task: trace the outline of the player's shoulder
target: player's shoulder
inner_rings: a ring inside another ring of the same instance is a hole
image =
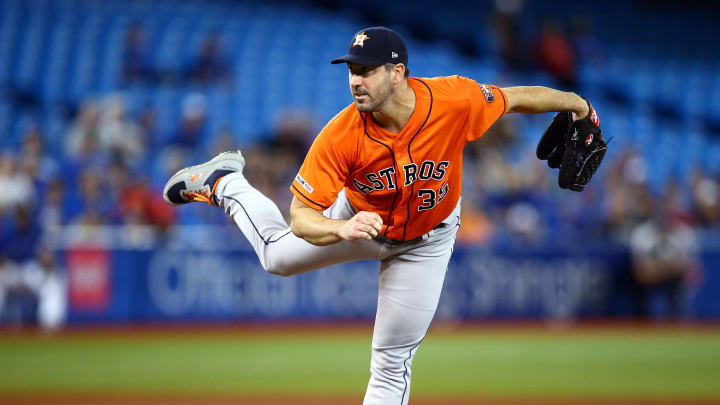
[[[433,97],[438,97],[448,99],[462,99],[468,97],[468,85],[474,81],[466,77],[457,75],[451,76],[444,76],[425,78],[410,78],[426,84],[433,94]]]
[[[332,143],[336,144],[340,144],[348,139],[362,134],[364,125],[362,116],[357,110],[353,102],[335,115],[323,128],[318,136],[326,139]]]
[[[362,116],[357,110],[354,103],[351,103],[332,118],[323,129],[323,132],[331,132],[339,134],[352,134],[358,131],[362,131],[364,125]]]

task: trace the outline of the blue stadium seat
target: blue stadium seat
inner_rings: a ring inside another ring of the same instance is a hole
[[[351,33],[366,23],[353,16],[285,4],[189,1],[93,0],[7,0],[0,3],[0,85],[36,88],[41,101],[38,120],[56,145],[67,122],[51,107],[57,103],[77,104],[89,94],[104,95],[122,88],[127,94],[130,108],[136,112],[147,103],[157,110],[159,138],[167,138],[177,126],[183,97],[193,90],[206,94],[210,134],[229,124],[240,139],[248,140],[270,131],[277,109],[311,104],[322,124],[350,102],[344,67],[329,65],[329,61],[346,50]],[[718,145],[702,120],[720,121],[720,67],[715,61],[671,58],[666,54],[682,55],[701,48],[705,54],[720,54],[698,38],[717,38],[718,28],[712,16],[698,15],[694,22],[695,33],[682,30],[686,23],[659,11],[641,18],[666,28],[652,33],[642,28],[633,7],[620,0],[611,0],[608,7],[623,13],[597,11],[594,22],[605,29],[597,34],[608,43],[605,64],[582,64],[577,72],[582,93],[594,101],[601,114],[606,135],[615,135],[617,147],[636,145],[637,149],[668,158],[679,150],[710,168],[720,164],[706,151],[717,151]],[[124,83],[121,76],[126,31],[137,22],[145,29],[149,61],[158,70],[181,73],[195,56],[209,34],[218,33],[234,74],[228,90],[212,84],[198,88],[180,83]],[[481,49],[491,54],[472,60],[460,55],[452,42],[418,43],[398,24],[411,50],[410,67],[413,75],[432,76],[460,73],[484,82],[502,85],[533,84],[555,85],[551,77],[537,71],[508,77],[492,40],[491,27],[483,25],[473,34]],[[0,132],[18,135],[20,121],[28,116],[15,110],[11,102],[0,97]],[[437,23],[442,28],[452,21],[446,32],[453,34],[466,21],[484,21],[491,8],[486,4],[455,21],[439,12]],[[688,176],[692,166],[686,160],[658,167],[660,184],[673,175]],[[573,10],[553,4],[527,4],[525,13],[571,15]],[[534,134],[544,129],[539,120],[529,119],[527,130]],[[608,89],[626,97],[628,101],[604,98]],[[672,131],[657,123],[664,118],[673,119]],[[668,111],[674,117],[660,117]]]

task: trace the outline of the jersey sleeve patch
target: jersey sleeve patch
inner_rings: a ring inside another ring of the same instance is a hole
[[[470,109],[470,127],[466,138],[467,142],[480,138],[500,117],[506,113],[507,105],[506,96],[500,87],[492,85],[479,83],[469,78],[466,82],[468,84]]]
[[[312,194],[312,193],[314,189],[307,181],[300,176],[300,174],[297,174],[295,179],[307,192]]]
[[[491,89],[489,88],[484,84],[479,84],[480,87],[484,97],[487,103],[491,103],[495,100],[495,96]]]
[[[314,201],[304,194],[303,194],[301,190],[297,188],[293,183],[290,188],[291,192],[299,199],[312,208],[319,210],[325,210],[329,207]]]

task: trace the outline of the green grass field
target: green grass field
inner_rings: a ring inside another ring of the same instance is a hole
[[[370,328],[324,328],[315,333],[283,329],[258,332],[244,328],[236,330],[137,332],[98,331],[45,336],[0,334],[0,393],[177,393],[281,395],[304,394],[362,396],[369,374]],[[566,332],[551,332],[541,328],[505,329],[472,328],[453,331],[432,331],[423,343],[414,362],[412,391],[414,396],[514,396],[564,398],[685,398],[720,399],[720,329],[708,329],[689,331],[597,328]]]

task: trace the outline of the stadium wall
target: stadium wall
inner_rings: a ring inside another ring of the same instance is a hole
[[[68,283],[69,323],[117,323],[171,321],[199,321],[372,319],[376,312],[378,262],[361,262],[345,264],[289,278],[274,277],[264,271],[249,246],[238,249],[203,250],[171,247],[155,249],[113,249],[81,244],[59,250],[65,264]],[[436,317],[449,320],[522,319],[570,320],[638,317],[637,304],[642,297],[630,273],[628,250],[593,245],[580,252],[571,252],[546,246],[489,251],[476,247],[457,246],[453,254]],[[704,251],[701,256],[701,269],[687,284],[684,298],[685,316],[691,319],[720,320],[720,305],[715,298],[720,292],[720,278],[713,269],[720,269],[720,251]],[[667,306],[660,290],[648,296],[651,317],[661,317],[667,313]]]

